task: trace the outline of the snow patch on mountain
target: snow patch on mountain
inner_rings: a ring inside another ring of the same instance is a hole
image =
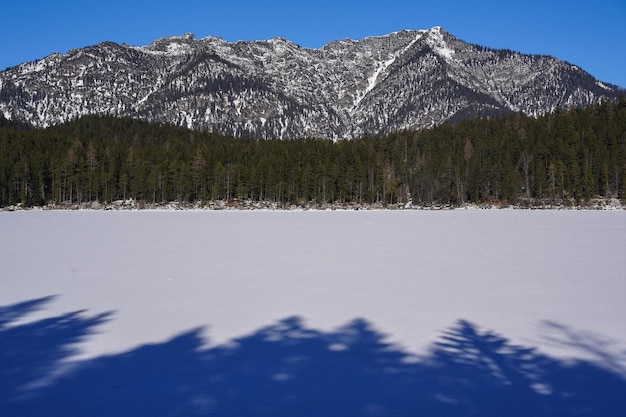
[[[358,92],[354,102],[353,109],[357,107],[364,97],[375,88],[378,83],[380,75],[384,73],[392,64],[418,41],[423,35],[425,31],[418,31],[416,37],[405,47],[402,50],[394,52],[388,60],[377,62],[375,71],[373,73],[368,79],[368,85],[362,92]]]
[[[451,59],[455,52],[455,51],[448,46],[444,39],[441,27],[435,27],[427,32],[429,35],[427,40],[428,44],[432,47],[435,52],[441,56],[447,59]]]

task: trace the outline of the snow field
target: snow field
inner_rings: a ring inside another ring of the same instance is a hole
[[[157,343],[194,328],[204,327],[208,345],[222,344],[294,315],[304,318],[309,327],[330,331],[358,317],[368,320],[391,341],[420,356],[440,335],[461,318],[517,342],[562,357],[597,359],[600,354],[568,339],[566,328],[586,337],[626,368],[626,328],[622,322],[626,314],[626,283],[622,251],[626,243],[626,213],[618,211],[550,211],[494,210],[410,211],[112,211],[27,211],[0,214],[0,266],[0,307],[45,296],[57,296],[45,309],[24,318],[28,321],[82,309],[88,316],[113,311],[112,319],[81,345],[75,360],[122,352],[147,343]]]

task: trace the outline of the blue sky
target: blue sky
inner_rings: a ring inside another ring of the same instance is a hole
[[[303,2],[276,0],[205,1],[199,0],[153,1],[113,0],[98,2],[67,0],[42,0],[24,1],[10,0],[2,8],[2,23],[0,27],[0,70],[24,62],[42,58],[52,53],[95,44],[106,40],[133,45],[145,45],[158,38],[193,32],[198,37],[219,36],[229,41],[266,39],[276,36],[287,38],[303,46],[316,48],[336,39],[360,39],[367,36],[381,35],[404,29],[426,29],[439,25],[459,38],[469,42],[496,48],[506,48],[526,53],[548,54],[577,65],[601,80],[626,87],[626,0],[568,0],[485,1],[405,0],[356,1],[320,0]]]

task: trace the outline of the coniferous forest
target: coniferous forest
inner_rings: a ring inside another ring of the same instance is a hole
[[[283,141],[231,137],[123,118],[89,116],[47,129],[35,130],[0,119],[0,206],[78,205],[95,202],[103,203],[130,199],[150,205],[172,202],[203,204],[211,201],[238,202],[272,202],[282,205],[349,204],[395,206],[411,203],[418,206],[476,204],[520,205],[583,204],[594,198],[616,198],[626,201],[626,99],[582,109],[559,111],[536,119],[517,114],[463,121],[456,124],[444,124],[424,131],[405,131],[385,136],[335,142],[317,139],[303,139]]]

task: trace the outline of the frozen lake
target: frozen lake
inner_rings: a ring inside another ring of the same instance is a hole
[[[224,345],[236,338],[243,338],[289,317],[298,317],[307,328],[329,333],[357,319],[363,319],[405,353],[426,356],[433,343],[462,319],[484,330],[493,331],[516,344],[536,348],[554,357],[586,359],[622,374],[626,368],[626,270],[623,263],[626,244],[626,211],[589,211],[455,210],[451,211],[176,211],[32,211],[0,213],[1,249],[0,303],[8,316],[17,303],[54,296],[14,320],[2,319],[14,326],[80,310],[85,318],[110,311],[111,315],[77,345],[78,351],[64,359],[70,361],[123,353],[147,344],[163,343],[196,328],[203,336],[203,349]],[[335,343],[330,349],[342,350],[346,347]]]

